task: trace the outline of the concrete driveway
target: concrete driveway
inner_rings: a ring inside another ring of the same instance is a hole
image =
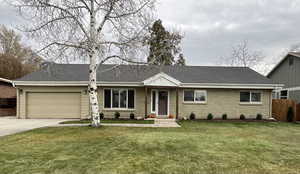
[[[45,127],[57,126],[59,122],[66,121],[66,119],[17,119],[14,117],[0,117],[0,136],[1,136],[9,135],[21,132],[38,128]]]

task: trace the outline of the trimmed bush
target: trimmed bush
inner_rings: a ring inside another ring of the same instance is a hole
[[[240,120],[245,120],[246,118],[244,114],[241,114],[240,116]]]
[[[190,115],[190,120],[195,120],[196,119],[196,115],[192,112]]]
[[[294,112],[292,107],[290,107],[288,108],[287,117],[287,121],[289,122],[293,122]]]
[[[104,119],[104,113],[101,112],[100,115],[100,119]]]
[[[210,112],[207,117],[207,120],[212,120],[213,118],[213,116]]]
[[[222,119],[225,120],[227,120],[227,114],[226,113],[222,115]]]
[[[115,115],[115,119],[119,119],[120,115],[120,113],[119,112],[115,112],[114,117]]]
[[[135,119],[135,117],[134,113],[130,113],[130,119],[133,119],[131,120]]]
[[[257,120],[262,120],[263,117],[262,114],[257,114],[256,119]]]

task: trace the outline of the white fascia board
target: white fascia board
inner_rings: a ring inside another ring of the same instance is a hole
[[[16,81],[13,83],[17,86],[88,86],[89,81]],[[97,82],[97,86],[143,86],[143,84],[139,82]]]
[[[144,85],[143,83],[139,82],[97,82],[97,86],[118,86],[125,87],[123,86],[134,87],[143,87]]]
[[[80,82],[64,81],[58,82],[60,81],[14,81],[15,86],[88,86],[87,82]]]
[[[12,81],[4,78],[0,78],[0,81],[8,83],[14,83]]]
[[[214,83],[182,83],[176,87],[185,88],[208,88],[239,89],[280,89],[285,85],[281,84],[234,84]],[[13,81],[13,83],[17,86],[88,86],[88,81],[60,81],[62,82],[54,81]],[[98,86],[109,86],[124,87],[128,86],[129,87],[142,87],[146,85],[142,82],[106,82],[102,81],[98,82],[97,83]]]
[[[279,84],[234,84],[210,83],[185,83],[180,86],[182,88],[213,88],[230,89],[276,89],[281,87],[285,85]]]

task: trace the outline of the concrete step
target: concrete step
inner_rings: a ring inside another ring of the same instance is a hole
[[[176,119],[155,119],[155,124],[172,124],[176,123]]]

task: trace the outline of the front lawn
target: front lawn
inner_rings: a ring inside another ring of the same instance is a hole
[[[89,127],[69,127],[45,128],[0,138],[0,174],[7,174],[20,173],[25,174],[29,173],[82,174],[131,174],[135,173],[148,174],[170,174],[174,173],[183,174],[281,174],[287,173],[292,174],[300,173],[300,125],[274,122],[268,123],[228,123],[183,121],[180,128],[144,128],[110,127],[93,128]]]
[[[129,124],[154,124],[154,120],[138,120],[130,119],[132,120],[126,119],[105,119],[101,120],[101,123],[105,123],[120,124],[124,124],[122,123]],[[92,122],[89,120],[73,120],[71,121],[66,121],[59,123],[62,124],[88,124]]]

